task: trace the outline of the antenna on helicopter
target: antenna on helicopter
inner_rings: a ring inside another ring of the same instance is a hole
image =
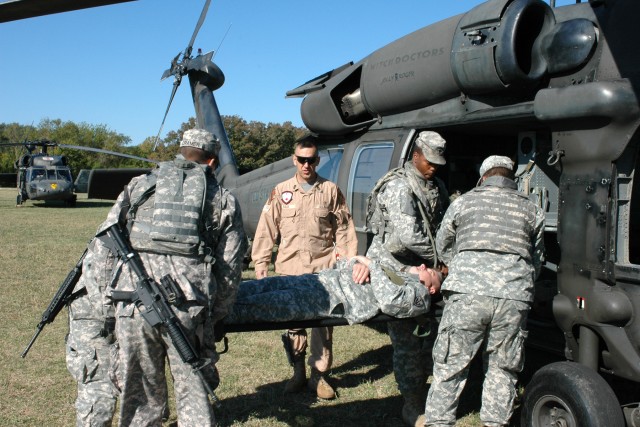
[[[153,151],[156,150],[159,138],[165,123],[168,113],[177,90],[181,83],[183,76],[187,74],[190,62],[192,59],[191,55],[194,41],[205,18],[210,4],[210,0],[206,0],[190,41],[187,47],[184,51],[175,56],[171,63],[171,67],[162,74],[161,81],[174,74],[174,81],[172,90],[168,104],[159,130],[154,142]],[[179,60],[181,54],[182,54],[182,60]]]

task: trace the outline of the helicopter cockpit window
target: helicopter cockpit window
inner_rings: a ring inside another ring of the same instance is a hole
[[[59,171],[58,169],[58,174],[61,180],[67,181],[71,183],[72,179],[70,171],[65,169],[60,169]]]
[[[332,147],[330,148],[324,148],[319,150],[320,162],[317,171],[318,175],[332,182],[336,182],[343,153],[343,147]]]
[[[45,179],[46,177],[46,170],[44,169],[33,169],[31,170],[30,179],[33,180],[40,179]]]
[[[380,142],[382,143],[369,144],[363,145],[357,148],[351,168],[348,187],[350,191],[347,195],[347,202],[352,214],[356,228],[361,228],[365,225],[368,196],[378,180],[382,175],[388,171],[394,150],[394,144],[391,142]]]

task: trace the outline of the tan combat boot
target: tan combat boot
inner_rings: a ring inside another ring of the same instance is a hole
[[[304,387],[306,380],[305,355],[303,354],[295,358],[293,366],[294,370],[292,378],[288,380],[285,386],[285,393],[295,393],[301,391]]]
[[[321,399],[334,399],[336,396],[336,392],[332,387],[326,380],[323,373],[312,367],[310,379],[308,383],[308,387],[311,391],[316,393],[317,397]]]
[[[408,393],[404,394],[403,393],[404,403],[402,410],[402,418],[406,425],[413,427],[423,427],[425,422],[425,400],[420,393]]]

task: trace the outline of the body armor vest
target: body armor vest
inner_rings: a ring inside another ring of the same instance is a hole
[[[166,254],[195,256],[203,252],[202,234],[205,227],[203,223],[207,186],[207,177],[202,167],[196,163],[183,160],[175,160],[168,162],[162,162],[157,170],[147,176],[145,181],[136,187],[131,195],[132,205],[129,211],[130,239],[133,249]]]
[[[465,208],[459,215],[456,237],[456,250],[459,252],[467,250],[500,252],[520,255],[526,260],[531,261],[532,236],[535,228],[535,212],[526,196],[513,189],[505,188],[495,191],[491,186],[475,188],[465,195]]]

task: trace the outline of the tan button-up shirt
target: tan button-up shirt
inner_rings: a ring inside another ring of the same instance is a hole
[[[357,241],[354,224],[343,195],[335,183],[319,177],[311,189],[306,193],[294,177],[277,185],[263,209],[256,231],[253,243],[252,256],[256,270],[266,270],[271,260],[273,248],[279,236],[280,240],[274,270],[279,274],[294,275],[317,272],[334,264],[337,256],[349,258],[357,254]]]

